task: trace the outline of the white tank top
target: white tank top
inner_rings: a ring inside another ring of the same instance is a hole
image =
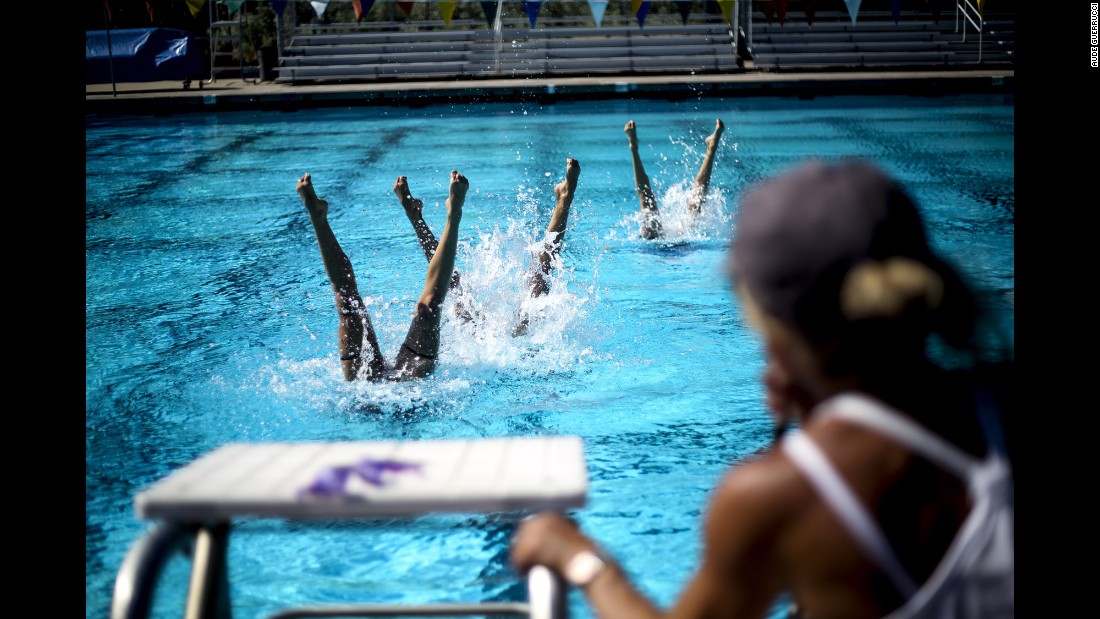
[[[864,549],[908,600],[885,619],[965,619],[1012,618],[1014,614],[1014,503],[1011,473],[992,411],[980,402],[979,409],[992,448],[985,459],[977,459],[878,401],[852,391],[837,395],[819,404],[814,413],[815,418],[835,417],[864,426],[901,443],[964,480],[968,486],[972,508],[941,561],[923,586],[918,586],[898,559],[878,524],[855,496],[817,445],[804,432],[793,433],[784,438],[781,448],[807,478]]]

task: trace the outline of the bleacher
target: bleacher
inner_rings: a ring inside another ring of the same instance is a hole
[[[751,25],[740,23],[747,36],[742,41],[742,54],[738,54],[732,26],[717,14],[692,14],[685,24],[679,19],[645,23],[644,28],[628,17],[606,18],[600,27],[582,23],[575,18],[542,19],[533,27],[525,20],[505,19],[499,33],[483,21],[421,22],[413,26],[390,23],[304,24],[296,27],[282,53],[275,71],[277,82],[294,84],[333,81],[395,81],[403,78],[464,79],[598,75],[692,74],[837,69],[857,70],[930,67],[1013,66],[1015,9],[987,11],[981,34],[947,10],[936,16],[926,12],[904,11],[896,20],[889,11],[861,11],[855,25],[846,11],[818,11],[811,23],[801,11],[788,11],[782,24],[755,10]]]
[[[683,72],[716,72],[740,69],[728,23],[700,18],[701,23],[669,24],[583,26],[546,20],[537,27],[510,23],[499,31],[470,23],[452,23],[449,29],[431,29],[430,25],[416,31],[371,30],[329,25],[323,30],[308,26],[298,29],[280,59],[276,81],[294,83],[331,80],[375,80],[402,77],[482,78],[562,75],[625,74]]]
[[[973,26],[957,21],[954,11],[944,11],[936,18],[928,12],[903,12],[896,23],[890,12],[861,12],[855,25],[846,12],[817,12],[811,25],[802,13],[788,13],[782,26],[775,19],[770,23],[760,15],[754,20],[751,45],[752,65],[756,69],[773,71],[847,68],[856,70],[901,67],[955,68],[1000,66],[1011,67],[1014,62],[1014,41],[1015,19],[1014,10],[986,10],[981,36]]]

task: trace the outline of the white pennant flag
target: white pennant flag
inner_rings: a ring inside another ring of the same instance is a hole
[[[322,16],[326,9],[328,4],[328,0],[321,1],[319,0],[312,0],[311,3],[318,17]]]

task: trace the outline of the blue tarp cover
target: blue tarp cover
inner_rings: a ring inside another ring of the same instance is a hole
[[[144,28],[140,29],[122,29],[86,31],[86,45],[85,84],[121,82],[140,82],[200,79],[204,70],[201,52],[195,44],[191,33],[183,30],[160,28]],[[108,49],[108,33],[111,41]]]

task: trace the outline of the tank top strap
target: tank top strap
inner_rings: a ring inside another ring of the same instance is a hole
[[[828,417],[839,418],[867,427],[903,444],[964,480],[970,480],[981,464],[979,460],[883,403],[864,395],[853,392],[845,392],[834,396],[819,404],[814,417],[824,418]]]
[[[864,550],[889,577],[899,591],[908,599],[918,590],[918,586],[900,562],[877,523],[871,517],[819,447],[804,432],[796,432],[783,438],[781,445],[783,452],[807,478]]]

